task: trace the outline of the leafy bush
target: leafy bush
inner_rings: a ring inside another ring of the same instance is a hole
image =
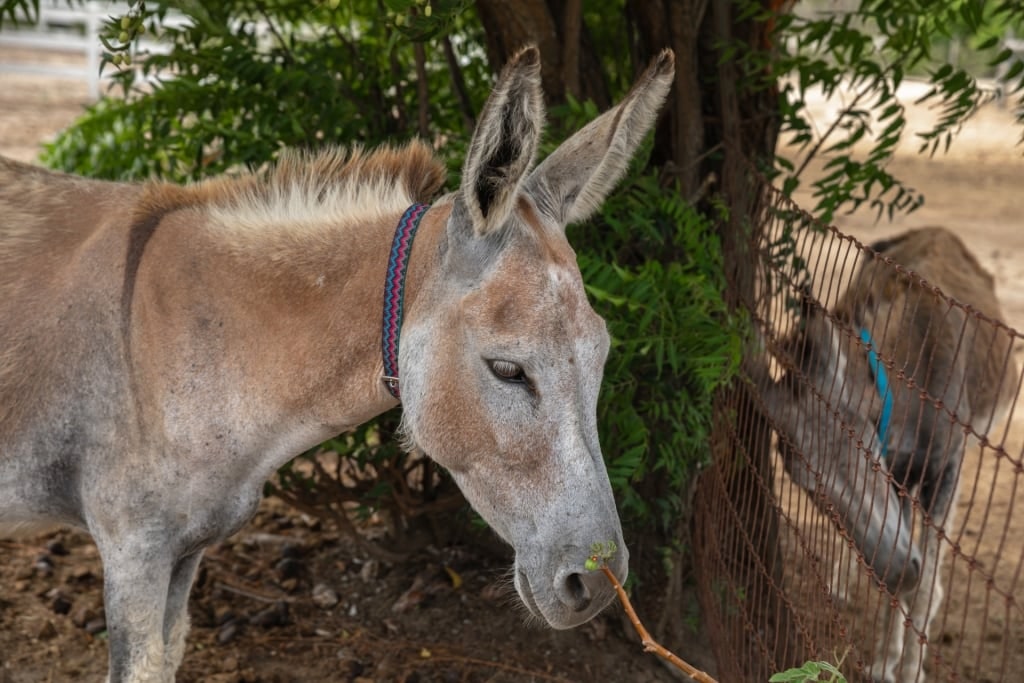
[[[655,521],[669,532],[685,509],[685,494],[696,471],[709,460],[708,441],[711,427],[712,401],[717,390],[731,382],[740,360],[746,320],[729,311],[723,297],[726,288],[720,245],[715,225],[681,198],[678,192],[666,191],[650,171],[636,171],[604,205],[599,219],[573,229],[569,239],[576,247],[583,278],[596,310],[607,319],[613,343],[606,371],[598,418],[609,474],[627,520],[641,527]],[[656,495],[636,485],[646,481],[647,486],[657,481]]]
[[[287,0],[271,3],[239,0],[221,3],[180,3],[189,11],[187,21],[160,22],[168,7],[147,16],[147,35],[157,34],[169,50],[135,57],[138,72],[124,68],[115,76],[124,96],[100,101],[77,123],[48,148],[43,160],[51,166],[96,177],[120,179],[158,177],[176,181],[195,180],[242,166],[256,167],[274,158],[283,148],[361,143],[367,145],[410,138],[417,132],[421,117],[428,123],[426,131],[450,158],[461,159],[465,106],[451,84],[455,73],[482,104],[489,79],[485,62],[479,58],[479,29],[458,11],[462,3],[448,2],[449,14],[433,13],[433,25],[440,29],[450,23],[457,27],[462,43],[477,59],[459,59],[454,46],[455,67],[438,48],[418,61],[414,45],[400,37],[395,16],[378,13],[375,1],[346,2],[331,10],[328,4]],[[420,98],[413,75],[419,66],[425,73],[427,98]],[[119,20],[108,31],[108,46],[120,30]]]

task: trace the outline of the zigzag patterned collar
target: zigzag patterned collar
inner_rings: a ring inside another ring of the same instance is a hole
[[[423,216],[430,205],[414,203],[405,212],[397,225],[393,241],[386,275],[383,314],[382,334],[383,380],[389,392],[397,399],[401,400],[398,375],[399,335],[402,327],[405,280],[405,276],[414,237]]]

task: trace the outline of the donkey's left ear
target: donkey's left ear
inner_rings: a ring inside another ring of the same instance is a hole
[[[501,227],[512,211],[523,180],[533,164],[544,121],[544,108],[540,74],[540,57],[537,48],[531,46],[521,50],[507,63],[483,109],[464,164],[460,194],[470,214],[475,234],[482,235]]]
[[[620,104],[594,120],[562,144],[535,169],[528,181],[527,189],[540,209],[562,226],[587,218],[598,208],[626,171],[635,151],[655,121],[658,112],[674,80],[674,53],[666,48],[659,54]]]

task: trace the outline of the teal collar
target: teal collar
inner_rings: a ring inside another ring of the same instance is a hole
[[[889,386],[885,368],[874,348],[869,331],[865,328],[860,329],[860,339],[867,346],[868,362],[875,381],[876,388],[883,401],[882,413],[879,420],[877,430],[879,440],[881,445],[880,449],[883,456],[887,455],[887,436],[893,408],[893,399]]]

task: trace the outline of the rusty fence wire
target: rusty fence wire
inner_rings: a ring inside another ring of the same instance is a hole
[[[766,183],[757,233],[745,256],[758,276],[740,298],[756,332],[741,380],[718,400],[712,446],[715,462],[702,475],[695,502],[694,536],[699,595],[723,681],[767,681],[772,674],[810,659],[838,663],[849,681],[1024,681],[1024,612],[1019,585],[1024,554],[1024,506],[1019,511],[1024,420],[1016,418],[1021,377],[1014,355],[1021,336],[1002,322],[992,278],[971,254],[969,236],[938,228],[905,232],[870,246],[815,220]]]

